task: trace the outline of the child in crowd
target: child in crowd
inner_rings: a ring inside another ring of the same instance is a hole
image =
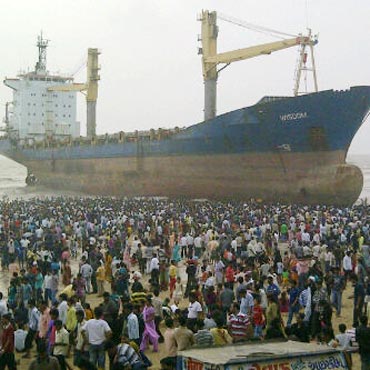
[[[337,344],[344,349],[348,350],[352,345],[351,339],[351,335],[347,333],[346,332],[347,328],[345,324],[344,323],[340,323],[338,328],[340,333],[335,336],[335,340],[339,343]]]
[[[351,367],[352,363],[352,358],[351,354],[348,350],[352,348],[353,348],[352,338],[352,334],[348,333],[345,323],[340,323],[338,329],[339,327],[339,332],[340,333],[335,336],[335,340],[328,344],[330,345],[331,343],[334,347],[339,346],[343,348],[345,350],[344,354],[346,357],[347,361],[350,365]]]
[[[283,313],[288,313],[289,311],[289,301],[288,296],[286,291],[283,291],[279,300],[280,308],[280,312]]]
[[[284,289],[288,287],[289,285],[289,276],[290,274],[287,268],[284,268],[283,272],[282,273],[282,288]]]
[[[85,303],[84,305],[85,317],[86,321],[87,321],[94,318],[94,315],[89,303]]]
[[[252,312],[252,319],[254,327],[254,338],[257,338],[262,339],[263,335],[263,326],[265,321],[263,311],[263,309],[261,305],[261,298],[258,294],[254,299],[254,304]]]
[[[184,293],[183,289],[183,285],[180,277],[177,277],[177,279],[175,285],[174,294],[173,292],[174,303],[178,306],[182,298]]]

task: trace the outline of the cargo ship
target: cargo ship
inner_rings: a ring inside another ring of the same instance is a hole
[[[202,23],[202,58],[205,93],[205,121],[184,128],[160,129],[127,133],[123,131],[111,135],[97,136],[95,116],[99,76],[98,49],[88,49],[87,83],[74,83],[72,78],[50,74],[46,69],[46,50],[48,42],[40,36],[38,40],[39,58],[34,71],[23,74],[14,79],[4,79],[5,85],[13,89],[13,102],[7,105],[5,120],[8,134],[0,141],[0,153],[26,166],[28,171],[27,183],[37,182],[50,188],[72,190],[92,195],[137,196],[159,196],[197,198],[246,200],[252,198],[268,201],[295,202],[309,204],[349,205],[356,201],[362,189],[363,177],[359,168],[346,163],[347,152],[354,136],[369,114],[370,106],[370,86],[358,86],[340,91],[327,90],[304,94],[299,94],[299,76],[307,67],[307,49],[312,51],[317,41],[311,34],[225,53],[217,53],[217,12],[203,11],[200,19]],[[220,66],[295,46],[301,47],[294,97],[266,96],[254,105],[216,116],[216,86]],[[85,90],[87,105],[87,137],[81,137],[76,119],[76,94]],[[315,87],[317,91],[316,75],[314,74]]]

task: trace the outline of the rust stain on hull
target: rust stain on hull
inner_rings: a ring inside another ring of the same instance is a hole
[[[301,153],[286,153],[240,154],[219,155],[151,157],[139,158],[111,158],[40,161],[21,161],[40,180],[41,184],[57,189],[67,189],[94,195],[137,196],[159,196],[222,199],[238,199],[261,198],[266,201],[297,202],[311,204],[323,203],[327,204],[348,205],[353,203],[357,200],[363,185],[363,177],[361,172],[356,166],[345,164],[345,151],[334,151],[329,152]]]

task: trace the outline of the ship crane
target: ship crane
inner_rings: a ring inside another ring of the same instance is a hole
[[[60,91],[62,92],[75,91],[84,93],[86,97],[87,111],[87,137],[92,138],[96,137],[96,105],[98,93],[98,82],[100,78],[98,73],[100,68],[98,64],[98,57],[100,53],[97,48],[88,48],[87,75],[87,83],[76,83],[59,85],[48,88],[48,91]]]
[[[305,49],[308,45],[311,49],[311,54],[313,58],[313,46],[317,43],[317,39],[311,36],[311,31],[308,36],[300,35],[273,42],[221,53],[217,53],[217,39],[218,35],[217,14],[215,11],[210,12],[206,10],[201,13],[200,21],[202,22],[201,35],[202,48],[199,50],[202,55],[202,66],[205,91],[204,112],[204,120],[213,119],[216,115],[217,87],[217,81],[219,73],[225,68],[234,62],[252,58],[263,55],[268,55],[273,52],[301,45],[301,59],[306,57]],[[294,94],[298,94],[300,76],[301,72],[305,65],[304,61],[299,64],[296,77],[296,84]],[[316,74],[314,72],[315,88],[317,92]],[[217,69],[219,64],[223,64],[222,69]],[[264,28],[265,31],[270,32],[271,30]],[[222,20],[229,20],[222,16]],[[237,24],[242,27],[242,22]]]

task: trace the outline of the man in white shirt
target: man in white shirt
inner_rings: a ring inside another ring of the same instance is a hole
[[[248,290],[244,288],[240,290],[239,294],[241,299],[240,308],[240,312],[243,314],[251,316],[249,315],[251,315],[254,304],[254,300],[252,294],[247,291]]]
[[[236,253],[238,244],[236,238],[234,238],[231,242],[231,247],[234,253]]]
[[[342,265],[345,276],[346,281],[349,279],[350,275],[352,272],[353,264],[352,266],[351,252],[349,251],[347,251],[345,256],[343,258]]]
[[[61,369],[66,369],[65,357],[67,356],[69,344],[69,335],[68,331],[64,328],[61,320],[56,320],[55,323],[56,330],[55,333],[55,342],[53,348],[53,355],[58,359]]]
[[[59,320],[61,320],[63,325],[65,325],[66,321],[68,308],[67,297],[65,294],[60,294],[60,302],[57,308],[58,308],[59,314]]]
[[[189,258],[192,258],[193,254],[194,244],[194,240],[193,236],[188,233],[187,233],[186,237],[187,241],[188,253]]]
[[[39,322],[41,313],[40,312],[37,308],[35,302],[35,301],[32,297],[28,302],[28,331],[27,336],[25,342],[25,348],[26,352],[23,356],[23,358],[31,358],[30,353],[32,346],[33,340],[34,340],[39,327]]]
[[[149,271],[151,275],[151,285],[154,286],[159,286],[159,259],[158,259],[156,254],[153,254],[153,256],[150,262]]]
[[[89,357],[90,361],[93,365],[97,364],[99,370],[105,368],[105,357],[104,342],[112,336],[112,332],[111,329],[106,321],[102,319],[103,313],[103,309],[100,307],[96,307],[94,310],[95,319],[89,319],[86,323],[82,328],[82,334],[84,338],[84,342],[90,344],[89,351]]]
[[[27,249],[30,243],[30,242],[24,235],[20,241],[20,245],[21,243],[22,248]]]
[[[321,247],[319,243],[314,243],[313,247],[312,248],[313,257],[319,258]]]
[[[320,244],[321,241],[320,234],[316,232],[313,237],[313,240],[312,241],[317,244]]]
[[[306,229],[303,233],[302,231],[301,239],[302,237],[302,241],[305,245],[305,243],[308,244],[311,242],[311,238],[310,235]]]
[[[131,256],[137,253],[139,244],[140,244],[140,241],[137,236],[135,236],[133,241],[132,242],[130,253],[130,257]]]
[[[0,292],[0,316],[2,316],[6,314],[7,312],[8,314],[8,309],[7,304],[5,300],[3,300],[3,294],[4,293]]]
[[[256,256],[256,252],[257,242],[255,239],[255,237],[253,237],[253,239],[248,243],[247,248],[247,256],[250,258],[254,258]]]
[[[82,257],[82,264],[80,268],[80,272],[83,278],[85,279],[86,283],[86,289],[87,293],[90,293],[91,291],[91,278],[93,271],[93,270],[90,264],[88,264],[85,257]]]
[[[309,245],[308,244],[304,244],[303,247],[303,255],[304,257],[308,257],[312,255],[312,251]]]
[[[187,255],[187,238],[185,234],[184,236],[182,236],[180,240],[181,254],[181,258],[185,258]]]
[[[195,255],[199,258],[201,256],[202,244],[202,239],[200,235],[199,235],[194,238],[194,243]]]
[[[84,338],[82,334],[82,329],[86,323],[87,322],[84,318],[85,314],[83,310],[77,310],[76,313],[77,322],[76,333],[77,333],[75,346],[74,353],[74,365],[76,366],[78,362],[78,360],[82,357],[89,358],[89,344],[84,341]]]
[[[42,239],[43,234],[43,230],[41,226],[35,231],[35,232],[37,239],[40,239],[38,240]]]
[[[195,295],[191,293],[189,296],[189,300],[188,315],[188,319],[198,319],[199,314],[202,312],[202,307],[200,303],[196,300],[196,296]]]
[[[27,335],[28,334],[27,331],[23,330],[23,328],[18,328],[14,333],[14,338],[15,348],[17,352],[23,352],[25,349],[25,343]]]
[[[208,288],[212,287],[214,288],[216,284],[215,278],[212,275],[212,273],[209,269],[208,271],[208,277],[204,284],[205,288]]]
[[[140,342],[139,337],[140,337],[139,332],[139,325],[137,315],[133,312],[134,308],[132,304],[131,303],[127,303],[124,307],[124,313],[127,314],[127,334],[129,341],[133,341],[138,345],[140,346]]]
[[[202,313],[202,307],[200,303],[196,300],[196,298],[195,294],[191,293],[189,294],[189,298],[188,317],[188,325],[189,329],[191,329],[195,326],[200,314]]]

